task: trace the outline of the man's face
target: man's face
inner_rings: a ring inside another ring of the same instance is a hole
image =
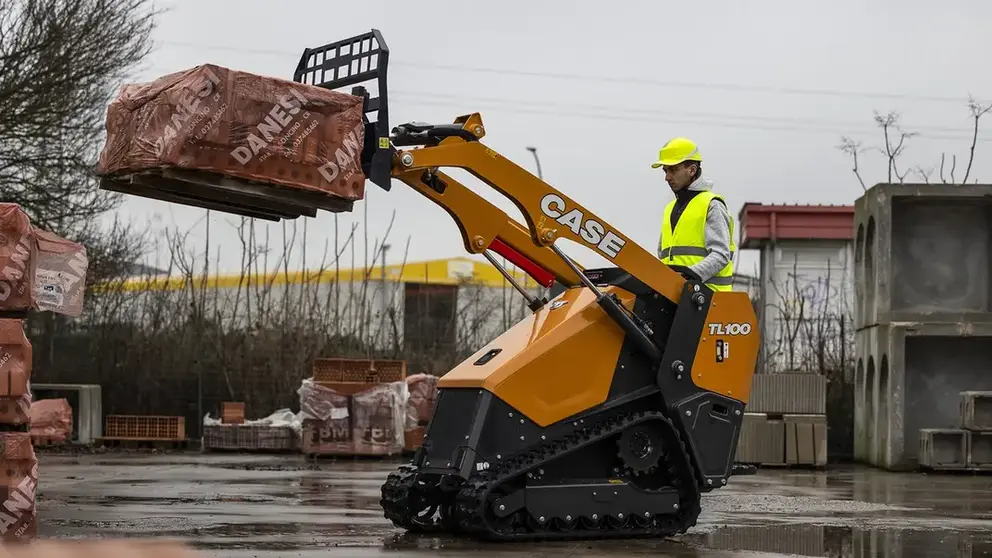
[[[676,165],[663,167],[665,174],[665,180],[670,186],[673,192],[678,192],[686,187],[691,183],[695,165],[689,162],[684,162]]]

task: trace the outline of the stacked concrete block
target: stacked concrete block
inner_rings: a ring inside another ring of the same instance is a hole
[[[735,462],[762,465],[785,465],[786,434],[784,420],[771,418],[766,413],[745,413],[735,456]]]
[[[816,374],[793,373],[755,375],[735,457],[735,462],[771,466],[804,466],[823,467],[827,464],[826,391],[826,377]]]
[[[931,443],[926,439],[930,432],[921,431],[921,441],[919,461],[921,467],[937,470],[945,469],[956,470],[964,469],[977,470],[992,470],[992,391],[964,391],[959,394],[959,415],[957,428],[940,430],[946,439],[954,438],[953,455]]]
[[[958,396],[961,391],[992,390],[992,374],[988,374],[992,360],[992,240],[992,185],[904,184],[879,184],[868,190],[855,204],[855,309],[856,344],[854,452],[857,461],[892,470],[909,470],[919,466],[919,444],[933,431],[959,428]]]
[[[932,470],[961,470],[966,468],[968,459],[969,432],[965,430],[952,428],[926,428],[920,430],[919,467]]]
[[[825,467],[827,463],[827,421],[825,415],[786,415],[783,421],[785,425],[785,464]]]
[[[824,375],[805,373],[776,373],[774,374],[757,374],[753,376],[751,392],[747,408],[749,412],[762,413],[826,415],[826,395],[827,383]]]

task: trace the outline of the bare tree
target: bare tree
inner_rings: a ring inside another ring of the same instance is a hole
[[[848,268],[827,263],[826,274],[809,277],[801,273],[798,266],[798,256],[794,256],[792,270],[771,282],[773,298],[765,303],[774,322],[767,335],[768,355],[765,365],[765,372],[809,372],[835,377],[842,375],[853,366],[854,352],[853,309],[846,291],[836,286],[845,284]]]
[[[186,416],[190,434],[196,437],[201,417],[224,401],[245,401],[251,417],[261,417],[281,408],[298,408],[297,390],[302,379],[310,375],[315,357],[406,359],[410,373],[445,373],[505,330],[500,309],[519,316],[526,308],[524,298],[511,289],[516,305],[502,305],[502,289],[488,287],[465,277],[452,284],[437,285],[439,294],[422,310],[404,300],[406,284],[393,279],[384,283],[369,273],[371,266],[360,263],[349,274],[347,262],[358,228],[343,236],[342,244],[330,241],[322,254],[301,257],[300,228],[305,238],[307,220],[281,225],[257,224],[251,220],[230,219],[240,238],[243,265],[237,274],[217,276],[220,247],[215,245],[216,225],[206,218],[190,229],[169,228],[159,241],[166,261],[154,263],[165,275],[137,277],[122,274],[96,286],[88,310],[69,327],[44,329],[31,338],[36,349],[34,381],[70,381],[111,386],[104,391],[104,411],[108,414],[161,414]],[[268,237],[273,226],[284,230],[282,243]],[[390,244],[388,231],[374,245]],[[404,253],[399,273],[409,267]]]
[[[926,183],[930,184],[930,178],[937,169],[934,167],[926,168],[921,165],[910,166],[900,173],[899,168],[899,158],[903,155],[906,148],[906,140],[915,137],[919,133],[905,131],[899,123],[900,117],[899,112],[891,111],[883,115],[877,111],[873,114],[875,123],[882,130],[883,140],[883,147],[864,147],[862,143],[846,136],[842,137],[837,149],[851,157],[853,164],[852,170],[864,190],[867,191],[867,186],[859,170],[859,156],[868,151],[879,151],[887,160],[887,183],[894,183],[893,178],[901,184],[905,182],[905,177],[912,173],[918,176]],[[984,104],[970,96],[967,105],[973,125],[972,138],[965,174],[960,183],[965,184],[969,179],[975,156],[980,119],[992,111],[992,103]],[[948,172],[950,180],[944,175],[947,164],[947,153],[941,153],[938,176],[943,184],[956,184],[957,154],[951,154],[950,168]]]
[[[974,158],[975,150],[979,128],[979,122],[980,118],[992,110],[992,104],[983,105],[979,103],[971,96],[968,105],[973,121],[973,133],[972,142],[969,151],[969,158],[965,175],[962,180],[962,184],[966,183],[970,174],[971,169]]]
[[[867,187],[860,174],[858,156],[866,151],[866,149],[862,147],[862,143],[855,141],[846,136],[841,138],[841,143],[838,147],[841,151],[848,154],[852,157],[853,163],[852,171],[862,186],[863,190],[867,191]]]
[[[19,204],[36,225],[71,239],[81,241],[97,256],[92,274],[120,272],[105,258],[133,258],[144,236],[116,222],[108,232],[96,226],[98,218],[119,206],[120,197],[98,189],[98,180],[91,172],[102,143],[106,107],[130,71],[148,54],[156,11],[148,6],[150,0],[0,0],[0,199]]]

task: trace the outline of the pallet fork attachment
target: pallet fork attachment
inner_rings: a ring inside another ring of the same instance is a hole
[[[746,292],[715,292],[699,282],[689,280],[582,205],[484,144],[486,129],[478,112],[460,116],[445,125],[411,122],[389,127],[386,79],[389,51],[378,30],[304,51],[293,80],[330,89],[346,87],[366,100],[363,169],[371,181],[387,191],[396,178],[443,208],[457,224],[467,253],[484,254],[526,298],[532,313],[440,378],[434,411],[423,442],[411,462],[390,475],[383,487],[381,502],[386,518],[411,531],[457,531],[486,539],[521,540],[673,535],[692,527],[700,510],[700,493],[725,485],[733,470],[733,459],[760,343],[754,310]],[[463,169],[513,202],[525,219],[521,224],[442,170],[445,166]],[[493,253],[513,262],[544,288],[556,284],[564,290],[550,299],[529,294],[498,262]],[[586,270],[561,250],[558,239],[574,242],[605,257],[613,266]],[[379,92],[370,94],[363,82],[374,82]]]

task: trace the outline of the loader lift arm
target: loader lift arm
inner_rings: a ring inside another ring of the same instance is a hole
[[[479,113],[459,116],[452,123],[435,125],[417,122],[406,123],[389,130],[387,98],[388,49],[377,29],[367,34],[305,50],[294,74],[294,81],[332,89],[353,85],[352,94],[365,97],[366,128],[363,168],[370,180],[388,192],[395,177],[445,209],[457,224],[467,252],[488,254],[489,249],[513,262],[546,288],[551,278],[568,287],[582,284],[595,291],[599,305],[630,335],[653,363],[661,360],[662,351],[651,338],[652,331],[628,309],[624,308],[617,297],[601,293],[583,270],[554,244],[562,237],[593,250],[673,303],[680,300],[686,279],[594,213],[481,142],[486,131]],[[511,200],[525,218],[526,230],[495,206],[439,169],[446,167],[462,168]],[[373,97],[364,86],[354,86],[365,81],[376,81],[379,97]],[[529,299],[531,308],[536,310],[543,302]],[[375,121],[368,118],[370,112],[377,112]]]

